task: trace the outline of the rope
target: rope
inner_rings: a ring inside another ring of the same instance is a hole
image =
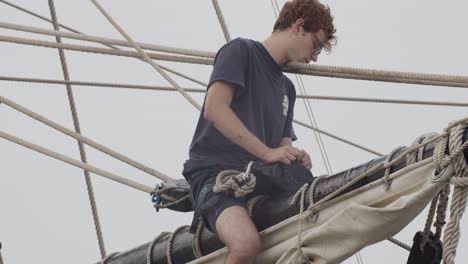
[[[302,63],[291,63],[296,64],[292,67],[287,67],[283,69],[284,72],[295,73],[305,75],[361,80],[390,82],[401,83],[425,85],[455,87],[464,88],[468,88],[468,77],[464,76],[445,75],[435,74],[407,73],[403,73],[391,71],[383,71],[367,69],[334,66],[314,65]],[[50,42],[16,37],[0,36],[0,41],[21,44],[54,48],[60,48],[77,51],[120,56],[138,58],[140,59],[144,57],[138,52],[102,48],[71,44],[58,44],[54,42]],[[214,58],[207,58],[187,56],[182,56],[152,53],[146,53],[151,59],[206,65],[213,65]],[[357,74],[362,71],[365,72],[376,72],[379,74],[371,74],[367,75]],[[414,77],[412,78],[394,77],[399,74],[404,76],[409,75]],[[338,72],[333,72],[327,71],[329,67],[334,67]],[[307,70],[311,67],[317,70]],[[340,73],[348,71],[351,73]]]
[[[434,223],[435,228],[436,226],[436,230],[435,237],[440,240],[443,226],[447,223],[445,221],[448,202],[448,198],[450,193],[450,185],[447,184],[445,188],[443,188],[439,195],[439,204],[438,204],[436,220]]]
[[[53,23],[52,20],[49,19],[45,17],[31,11],[19,6],[4,0],[0,0],[0,2],[1,2],[14,8],[24,12],[40,19],[48,22]],[[77,33],[79,33],[79,32],[62,24],[59,24],[59,26],[70,31]]]
[[[158,209],[166,208],[170,208],[185,201],[190,198],[190,195],[187,195],[177,200],[170,202],[166,204],[154,204],[154,207]]]
[[[253,191],[255,187],[256,182],[256,178],[254,174],[250,173],[251,166],[254,163],[250,161],[245,172],[234,170],[226,170],[222,171],[218,174],[216,178],[216,182],[213,188],[213,192],[217,193],[224,192],[235,197],[243,197]]]
[[[172,248],[175,237],[177,233],[184,229],[189,228],[191,227],[189,226],[186,225],[178,227],[170,236],[167,245],[166,253],[167,257],[167,263],[169,264],[173,264],[172,255]]]
[[[212,2],[218,18],[218,20],[222,29],[226,42],[232,41],[227,27],[225,22],[224,17],[220,8],[219,4],[217,0],[212,0]]]
[[[153,190],[153,188],[122,177],[117,175],[98,168],[93,166],[68,157],[64,155],[34,144],[14,136],[0,130],[0,137],[35,151],[56,159],[77,167],[91,172],[109,179],[115,181],[133,188],[150,194]]]
[[[61,48],[65,50],[69,50],[92,53],[100,54],[113,55],[125,57],[130,57],[135,58],[142,59],[146,57],[138,52],[116,49],[102,48],[72,44],[60,43],[53,42],[16,37],[12,37],[0,35],[0,41],[13,43],[20,44],[53,48]],[[206,65],[212,65],[214,60],[210,58],[193,57],[176,55],[172,55],[156,53],[146,53],[147,56],[152,59],[186,63]]]
[[[381,81],[404,83],[427,85],[462,87],[468,88],[468,77],[464,76],[441,75],[437,74],[426,74],[406,72],[402,72],[388,71],[346,67],[304,64],[302,63],[292,63],[288,65],[289,71],[294,73],[294,70],[301,74],[319,76],[324,76],[340,78]],[[37,14],[26,9],[10,3],[4,0],[0,0],[2,2],[15,8],[39,18],[46,21],[51,22],[51,20]],[[81,33],[73,29],[64,25],[60,24],[61,27],[66,29],[75,33]],[[195,58],[191,58],[191,63],[204,64],[199,62]],[[195,54],[201,52],[192,50]]]
[[[52,121],[22,106],[17,104],[10,100],[4,97],[0,96],[0,102],[28,116],[61,132],[75,139],[107,154],[127,164],[143,171],[161,180],[166,181],[173,180],[172,178],[142,164],[125,156],[114,151],[88,138],[83,136]]]
[[[119,254],[119,252],[114,252],[106,256],[101,260],[100,264],[106,264],[108,260],[109,260],[113,257]]]
[[[385,161],[384,160],[385,173],[382,179],[384,183],[385,187],[386,191],[387,190],[390,188],[392,180],[390,179],[391,167],[389,164],[395,154],[405,148],[406,147],[401,146],[397,148],[396,148],[390,152],[391,153],[387,155]]]
[[[455,85],[462,85],[462,87],[468,87],[468,76],[460,76],[436,74],[427,74],[407,72],[377,70],[358,68],[335,66],[321,65],[317,65],[301,63],[289,63],[287,66],[287,70],[292,72],[305,73],[315,75],[339,78],[344,78],[366,80],[382,81],[387,82],[410,83],[416,84],[439,85],[446,82],[447,86],[451,83]]]
[[[181,49],[170,47],[150,44],[142,43],[140,44],[149,49],[158,50],[162,51],[162,52],[166,51],[178,54],[198,54],[195,56],[206,57],[214,57],[215,53],[211,52],[200,51],[194,50]],[[206,87],[206,84],[200,81],[194,79],[171,69],[167,67],[160,65],[161,68],[167,71],[186,79],[199,84]],[[11,6],[41,19],[52,23],[52,21],[44,17],[16,5],[14,5],[2,0],[1,2]],[[30,29],[32,33],[34,29],[35,30],[46,30],[32,27],[22,26],[9,23],[0,23],[6,27],[6,29],[8,25],[12,29],[17,26],[18,30],[22,29],[25,30]],[[81,35],[90,36],[76,30],[61,24],[58,24],[63,28],[64,28],[78,35],[71,34],[70,36],[77,36],[77,40],[83,37]],[[106,39],[118,43],[128,45],[128,42],[112,39]],[[116,50],[120,50],[120,49],[109,44],[98,42],[106,46]],[[58,34],[62,34],[64,32],[56,31],[50,31]],[[105,38],[101,38],[102,41],[106,40]]]
[[[92,214],[99,246],[101,257],[104,258],[106,254],[105,246],[96,203],[92,182],[88,171],[84,170],[85,182],[87,187],[87,191],[90,204],[92,210]],[[66,88],[73,120],[74,126],[76,133],[81,134],[81,131],[72,88],[70,84],[66,84]],[[70,80],[68,68],[64,52],[62,49],[58,49],[62,69],[64,77],[64,80],[68,81]],[[51,16],[53,21],[53,25],[54,29],[58,31],[59,29],[58,21],[54,4],[53,0],[48,0]],[[82,142],[77,141],[81,160],[83,163],[87,163],[86,153]],[[56,43],[62,43],[61,38],[57,36],[56,39]]]
[[[204,228],[204,225],[202,221],[199,221],[199,223],[197,227],[196,232],[193,238],[192,243],[193,252],[196,259],[203,257],[203,252],[202,252],[200,243],[201,237],[202,232]]]
[[[319,133],[315,130],[313,130],[315,138],[317,142],[321,156],[328,174],[332,174],[332,171],[330,162],[328,158],[328,155],[326,151],[325,146],[320,133]],[[303,100],[305,106],[310,125],[318,129],[318,124],[311,106],[309,100]],[[307,95],[304,85],[301,78],[296,75],[295,76],[296,80],[301,91],[303,94]]]
[[[253,216],[253,212],[258,202],[265,199],[267,197],[263,195],[259,195],[252,198],[253,199],[248,200],[247,205],[247,211],[250,217],[252,217]]]
[[[423,252],[426,244],[428,241],[430,234],[430,230],[434,216],[435,216],[436,208],[439,197],[439,194],[437,194],[432,200],[426,221],[425,228],[424,228],[420,244],[420,251]]]
[[[463,151],[468,148],[468,142],[463,143],[464,132],[468,126],[468,122],[463,123],[459,121],[454,123],[455,126],[450,132],[448,136],[444,139],[439,140],[437,150],[437,159],[436,170],[440,171],[452,164],[454,171],[454,175],[451,179],[450,182],[455,185],[450,208],[450,219],[446,227],[443,240],[443,260],[445,264],[453,264],[460,236],[460,221],[464,213],[468,196],[468,165],[464,158]],[[449,155],[445,154],[448,146]],[[449,139],[449,144],[447,144],[447,138]]]
[[[106,87],[115,88],[138,89],[144,90],[167,91],[173,92],[177,90],[173,87],[167,86],[156,86],[144,85],[128,84],[108,83],[96,82],[74,81],[57,80],[36,78],[9,77],[5,76],[0,76],[0,80],[5,81],[40,83],[59,84],[69,84],[77,86],[87,86]],[[419,105],[424,106],[436,106],[459,107],[468,107],[468,103],[437,101],[421,101],[407,100],[385,99],[363,98],[346,97],[324,96],[320,96],[299,94],[295,97],[315,100],[336,101],[340,101],[372,103],[397,104]],[[182,74],[161,66],[165,70],[204,86],[206,87],[207,84]],[[184,88],[184,91],[196,93],[206,93],[206,89],[192,88]]]
[[[29,26],[10,23],[0,22],[0,27],[12,30],[52,36],[91,42],[110,45],[115,45],[127,47],[133,47],[129,42],[122,40],[115,39],[96,36],[79,33],[62,32],[57,28],[54,30],[50,30],[42,28]],[[178,48],[147,43],[135,42],[143,49],[162,52],[169,53],[199,57],[211,58],[215,57],[216,53],[212,52],[195,50]]]
[[[215,53],[211,53],[207,52],[193,50],[179,49],[171,47],[161,46],[157,45],[157,49],[164,51],[163,49],[170,50],[174,53],[182,53],[199,54],[196,56],[208,56],[208,54],[211,54],[213,58]],[[52,22],[52,21],[31,11],[25,9],[16,5],[7,2],[2,0],[2,2],[15,8],[34,16],[45,21]],[[202,85],[203,86],[207,86],[204,83],[182,74],[164,66],[160,65],[161,68],[174,74],[191,81]],[[83,33],[71,28],[61,24],[58,24],[63,28],[75,33],[84,35]],[[120,50],[120,49],[111,45],[99,42],[102,44],[113,49]],[[142,43],[146,47],[151,48],[151,46],[155,47],[155,45]],[[6,23],[5,25],[13,25],[15,24],[10,24]],[[129,42],[120,42],[126,44]],[[112,40],[115,41],[121,41],[119,40]]]
[[[139,47],[139,45],[134,42],[131,38],[110,16],[96,0],[90,0],[103,15],[114,27],[122,36],[126,38],[129,43],[137,50],[139,55],[144,58],[146,62],[150,64],[159,74],[178,90],[185,99],[193,105],[196,109],[201,110],[201,106],[186,92],[157,64]]]
[[[152,264],[152,253],[155,245],[160,239],[164,238],[171,233],[168,232],[163,232],[160,234],[152,240],[149,244],[147,251],[147,264]]]
[[[350,141],[335,135],[320,129],[318,129],[314,127],[302,122],[297,120],[293,120],[293,122],[307,128],[318,131],[318,132],[328,136],[332,138],[337,140],[355,147],[360,149],[378,156],[382,156],[384,155],[380,153],[376,151],[375,151],[356,143],[354,143]]]
[[[309,186],[310,185],[306,183],[298,190],[291,200],[289,205],[292,206],[296,204],[299,199],[300,199],[300,210],[299,215],[300,215],[297,239],[297,247],[300,253],[300,254],[305,261],[305,263],[309,263],[309,259],[305,256],[303,251],[302,250],[302,231],[304,218],[305,196],[305,194]]]
[[[400,247],[409,251],[411,251],[411,246],[408,245],[394,238],[391,238],[387,239],[387,240],[395,244],[396,245],[400,246]]]

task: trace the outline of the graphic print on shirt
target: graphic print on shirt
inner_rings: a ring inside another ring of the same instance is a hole
[[[289,105],[289,100],[287,96],[288,95],[284,95],[283,103],[282,104],[284,108],[283,109],[283,115],[286,116],[287,116]]]

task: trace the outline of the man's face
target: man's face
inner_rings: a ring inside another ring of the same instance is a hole
[[[315,33],[309,32],[304,32],[301,26],[294,38],[294,43],[290,51],[289,58],[291,62],[296,62],[309,63],[312,61],[316,62],[320,53],[323,48],[323,44],[328,40],[325,33],[322,29]]]

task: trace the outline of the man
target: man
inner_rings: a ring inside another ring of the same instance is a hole
[[[214,232],[228,247],[229,252],[225,263],[254,263],[256,255],[261,251],[261,241],[256,228],[246,210],[246,202],[244,198],[237,198],[218,193],[213,193],[212,187],[218,172],[228,169],[243,170],[250,161],[265,163],[280,163],[288,165],[297,161],[310,170],[312,166],[309,154],[292,146],[292,141],[297,139],[292,126],[293,112],[296,95],[294,85],[282,72],[282,67],[289,62],[315,63],[322,49],[329,50],[334,39],[335,30],[329,8],[314,0],[294,0],[285,4],[274,26],[273,33],[262,43],[252,40],[238,38],[224,45],[217,53],[205,100],[190,148],[190,157],[184,165],[183,174],[191,186],[192,198],[204,221],[207,228]]]

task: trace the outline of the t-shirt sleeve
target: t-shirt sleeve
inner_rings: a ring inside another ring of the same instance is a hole
[[[246,81],[246,75],[248,67],[248,61],[249,57],[247,44],[238,38],[224,45],[218,52],[216,56],[212,73],[210,77],[209,86],[216,81],[225,81],[235,85],[236,87],[240,87],[244,88]]]
[[[283,134],[283,138],[288,137],[292,139],[293,141],[297,140],[297,137],[294,131],[293,127],[294,107],[296,98],[296,94],[294,86],[291,81],[290,85],[289,94],[289,101],[290,101],[288,110],[288,114]]]

